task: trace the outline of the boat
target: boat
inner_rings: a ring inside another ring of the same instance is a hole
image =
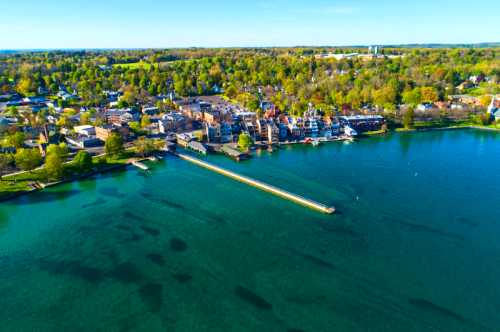
[[[351,127],[347,125],[347,126],[344,127],[344,131],[345,135],[349,137],[353,137],[358,135],[357,131],[355,130]]]
[[[315,147],[319,146],[321,142],[317,139],[313,139],[311,143],[313,147]]]

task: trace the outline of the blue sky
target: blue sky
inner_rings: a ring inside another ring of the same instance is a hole
[[[156,0],[74,0],[66,1],[44,0],[0,0],[0,49],[53,48],[118,48],[243,46],[350,45],[405,43],[451,43],[500,42],[500,0],[455,1],[439,0],[347,0],[343,1],[321,0],[258,0],[252,1],[230,0]]]

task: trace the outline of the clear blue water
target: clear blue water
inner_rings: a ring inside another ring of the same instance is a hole
[[[336,207],[340,213],[332,216],[320,214],[172,157],[154,165],[149,176],[133,168],[66,185],[0,204],[0,331],[399,331],[500,331],[500,193],[500,134],[466,130],[402,134],[365,139],[353,144],[332,143],[315,148],[298,146],[284,148],[275,153],[261,152],[248,162],[235,163],[223,157],[209,156],[209,161]]]

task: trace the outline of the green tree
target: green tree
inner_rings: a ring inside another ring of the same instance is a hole
[[[83,172],[87,172],[91,170],[93,166],[93,163],[91,155],[86,151],[82,150],[80,150],[76,155],[73,160],[72,163],[75,167],[77,167],[79,171]]]
[[[7,144],[16,148],[21,148],[23,145],[25,140],[25,136],[23,132],[20,132],[18,131],[12,134],[7,137]]]
[[[412,90],[410,90],[404,91],[402,95],[402,99],[405,104],[412,105],[414,106],[420,104],[421,102],[421,98],[420,89],[416,88]]]
[[[1,181],[4,174],[12,163],[12,157],[10,154],[2,153],[0,155],[0,181]]]
[[[241,151],[248,152],[249,148],[251,147],[253,143],[252,139],[249,135],[245,133],[241,133],[239,136],[238,141],[238,147],[239,147]]]
[[[423,102],[433,103],[434,102],[438,101],[438,94],[436,88],[432,87],[422,87],[421,90],[421,98]]]
[[[69,152],[69,149],[66,143],[61,143],[59,144],[52,144],[47,147],[47,151],[46,153],[47,155],[51,154],[55,154],[56,155],[62,160],[64,160],[67,156]]]
[[[62,159],[58,151],[54,149],[53,151],[47,153],[45,160],[45,165],[44,169],[48,180],[55,180],[53,181],[60,180],[62,177],[64,172],[64,168],[63,164]]]
[[[42,161],[42,157],[38,149],[18,149],[14,157],[16,166],[20,169],[26,171],[31,171],[40,165]]]
[[[107,155],[113,158],[119,157],[122,153],[124,150],[122,137],[117,133],[113,133],[106,139],[105,144],[105,151]]]
[[[150,117],[147,115],[143,115],[141,119],[141,127],[144,128],[148,127],[151,123]]]
[[[137,153],[144,158],[146,156],[150,155],[155,149],[155,147],[153,141],[144,137],[139,137],[139,139],[134,143],[136,150]]]
[[[405,111],[405,112],[403,116],[403,124],[404,128],[409,129],[413,127],[414,119],[414,109],[411,107]]]

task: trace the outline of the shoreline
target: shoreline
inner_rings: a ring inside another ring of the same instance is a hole
[[[59,181],[42,185],[41,188],[33,188],[30,190],[22,191],[13,193],[0,198],[0,203],[18,198],[36,192],[40,192],[44,189],[67,183],[73,182],[88,178],[100,174],[102,174],[120,169],[125,169],[132,165],[132,161],[130,160],[127,162],[122,164],[118,164],[98,170],[83,174]],[[370,137],[384,135],[394,133],[410,133],[436,131],[459,130],[467,129],[465,130],[478,130],[500,132],[500,129],[478,126],[451,126],[447,127],[402,130],[389,130],[383,133],[384,132],[366,135],[361,134],[359,137],[370,138]],[[334,139],[326,139],[319,141],[322,143],[341,142],[355,139],[355,137],[351,138],[347,138],[341,136]],[[304,142],[282,142],[277,145],[279,146],[296,145],[311,145]],[[148,158],[139,158],[133,161],[140,161],[148,160]],[[3,176],[9,176],[9,174]]]
[[[87,173],[65,179],[60,181],[44,184],[39,188],[33,188],[30,190],[16,192],[11,194],[4,197],[0,197],[0,203],[11,200],[30,194],[37,192],[42,192],[45,188],[49,188],[57,186],[62,184],[69,183],[85,179],[97,175],[102,174],[120,169],[124,169],[130,166],[130,163],[126,163],[120,164],[113,165],[109,167],[97,170],[92,171]]]

